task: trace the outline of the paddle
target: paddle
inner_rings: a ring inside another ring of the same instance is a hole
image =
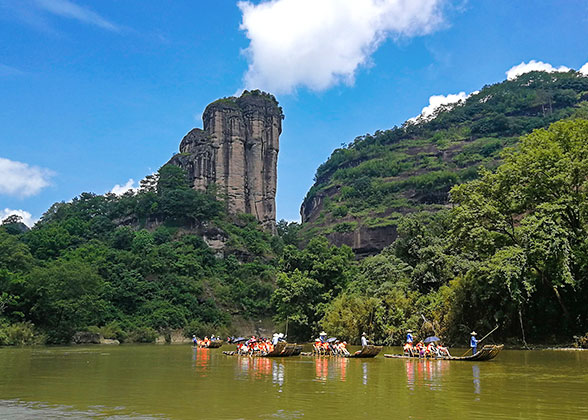
[[[494,329],[487,334],[481,339],[477,342],[479,343],[481,342],[496,330],[498,329],[498,327],[497,325]],[[472,350],[472,347],[471,347],[460,357],[463,357]]]

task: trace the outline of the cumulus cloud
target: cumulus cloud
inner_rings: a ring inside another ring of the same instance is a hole
[[[579,70],[580,73],[585,76],[588,76],[588,62],[584,64]]]
[[[80,6],[68,0],[33,0],[34,4],[39,8],[49,13],[59,16],[76,20],[80,22],[96,26],[114,32],[119,32],[121,28],[90,9]]]
[[[28,197],[38,194],[44,188],[50,185],[49,179],[55,175],[53,171],[35,166],[31,166],[25,163],[14,161],[4,158],[0,158],[0,194],[10,195],[20,197]]]
[[[138,186],[134,186],[135,182],[132,178],[128,180],[126,184],[122,185],[117,184],[112,188],[110,192],[115,194],[118,195],[122,195],[128,191],[134,191],[138,189],[139,188]]]
[[[440,95],[436,95],[430,96],[429,100],[429,104],[422,109],[421,114],[408,120],[409,122],[416,123],[422,121],[427,121],[431,119],[435,116],[436,111],[443,106],[452,104],[457,103],[466,99],[470,96],[478,93],[478,91],[468,94],[462,91],[457,94]]]
[[[434,95],[429,98],[429,105],[423,108],[420,114],[425,117],[428,117],[434,114],[435,110],[444,105],[456,103],[466,99],[469,96],[463,91],[457,94],[439,95]]]
[[[40,219],[32,217],[31,213],[20,209],[17,210],[13,209],[6,208],[3,210],[0,209],[0,222],[4,220],[8,217],[12,215],[17,215],[21,217],[23,223],[29,227],[31,227]]]
[[[301,85],[316,91],[323,90],[341,82],[351,84],[359,67],[368,65],[371,55],[386,38],[411,37],[431,33],[442,24],[442,6],[446,0],[270,0],[255,4],[245,0],[237,3],[243,15],[241,27],[251,42],[245,51],[250,66],[244,77],[245,88],[259,88],[278,93],[288,93]]]
[[[555,72],[566,72],[571,69],[565,66],[555,67],[554,68],[551,64],[540,61],[532,60],[527,63],[522,62],[518,65],[512,67],[506,72],[507,80],[512,80],[516,79],[520,75],[534,71]]]

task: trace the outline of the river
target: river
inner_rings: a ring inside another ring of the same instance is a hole
[[[381,354],[399,352],[400,348],[387,348],[375,359],[348,359],[300,357],[284,358],[252,358],[222,355],[221,349],[194,349],[186,345],[123,345],[115,346],[0,348],[0,419],[288,419],[357,419],[361,418],[470,419],[588,419],[588,351],[504,351],[495,359],[488,362],[426,361],[383,358]]]

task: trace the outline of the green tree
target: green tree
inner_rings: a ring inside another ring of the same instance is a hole
[[[505,162],[494,172],[482,171],[480,179],[453,188],[451,195],[456,206],[453,211],[453,245],[479,266],[472,272],[480,274],[488,286],[477,291],[480,297],[489,292],[494,284],[502,285],[502,298],[488,304],[482,301],[472,310],[484,313],[494,308],[501,322],[517,319],[524,331],[523,317],[527,318],[532,330],[539,334],[549,331],[582,331],[586,326],[585,278],[587,274],[586,249],[588,174],[588,120],[569,120],[555,123],[548,129],[537,130],[522,139],[519,148],[508,150],[504,156]]]

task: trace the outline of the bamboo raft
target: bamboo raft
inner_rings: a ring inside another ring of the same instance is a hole
[[[274,346],[274,348],[271,352],[263,354],[258,352],[254,352],[253,354],[242,355],[244,356],[257,357],[287,357],[295,355],[299,355],[302,347],[295,344],[281,342]],[[223,351],[223,355],[224,354],[229,356],[240,355],[238,351]]]
[[[384,354],[384,357],[389,358],[414,359],[442,360],[472,361],[487,361],[493,359],[500,353],[504,346],[505,345],[486,345],[474,355],[466,356],[458,357],[460,356],[442,356],[428,357],[412,356],[396,354]]]
[[[204,345],[199,342],[197,346],[199,348],[220,348],[224,343],[224,341],[222,340],[213,340],[212,342],[211,340],[208,346]]]
[[[300,355],[300,354],[302,350],[302,345],[292,344],[288,343],[285,348],[284,348],[280,354],[280,356],[285,357],[295,356]]]
[[[380,352],[382,350],[382,346],[369,345],[361,347],[362,349],[350,354],[346,355],[340,354],[342,355],[336,354],[319,354],[312,352],[306,352],[300,354],[303,356],[329,356],[334,357],[357,358],[373,358],[377,356]]]
[[[381,351],[383,346],[368,345],[367,346],[363,346],[361,350],[357,351],[356,352],[346,356],[344,357],[351,358],[371,358],[376,357]]]

